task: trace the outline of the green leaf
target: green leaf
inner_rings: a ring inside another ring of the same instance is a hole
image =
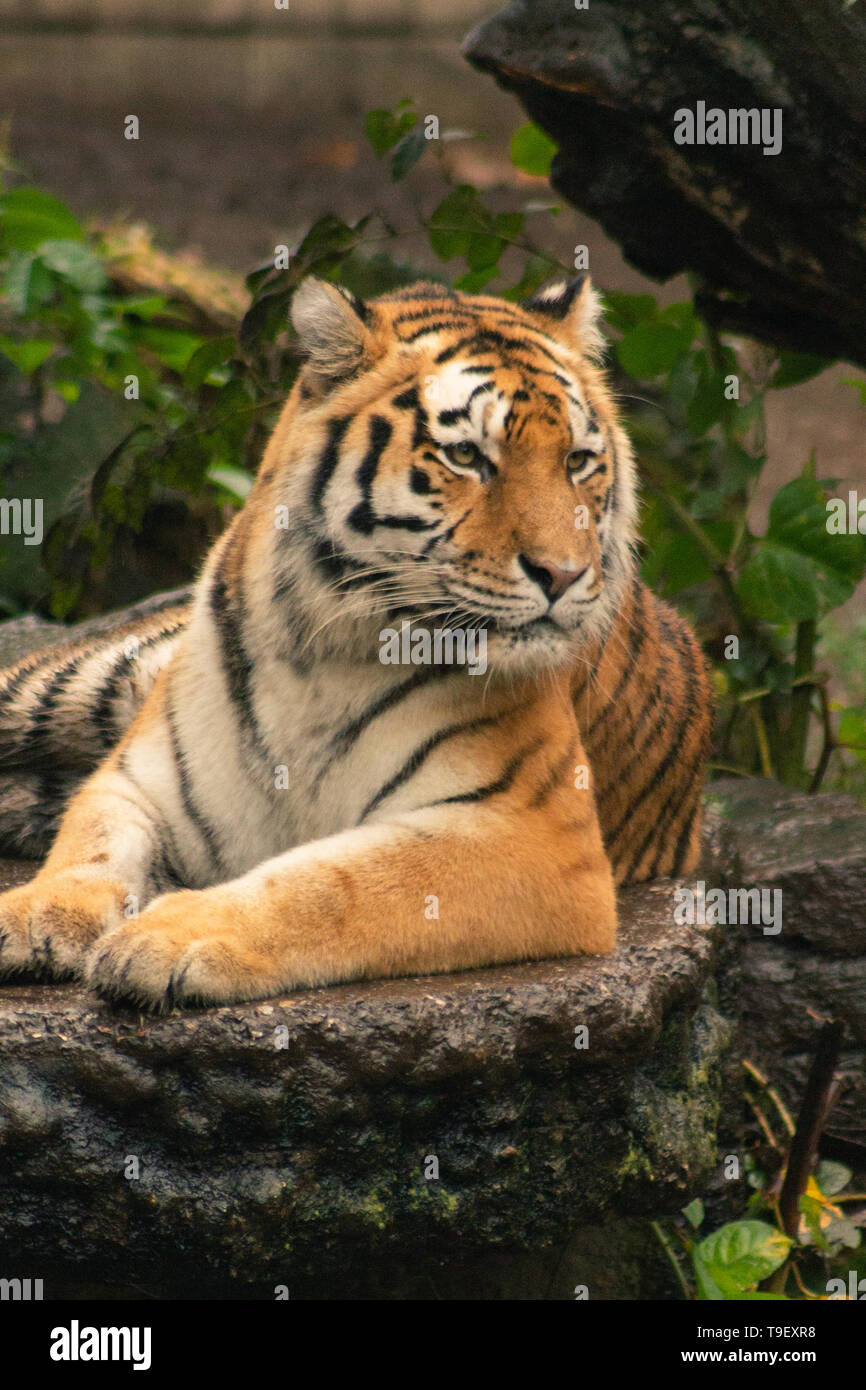
[[[393,148],[412,127],[417,119],[415,112],[410,109],[399,110],[402,106],[411,108],[411,103],[405,100],[398,105],[399,115],[385,108],[379,108],[369,111],[365,118],[365,133],[369,142],[377,155],[383,155]]]
[[[20,188],[0,196],[0,248],[28,251],[34,250],[47,239],[54,238],[81,240],[84,234],[80,224],[66,205],[53,197],[34,188]]]
[[[818,1187],[825,1196],[837,1195],[843,1191],[852,1180],[852,1171],[843,1164],[823,1159],[819,1164],[815,1174],[815,1180]]]
[[[494,227],[497,233],[506,241],[513,241],[521,234],[525,221],[525,215],[520,212],[500,213],[494,217]]]
[[[702,371],[706,371],[704,354],[694,351],[689,351],[681,354],[669,372],[666,385],[666,396],[685,411],[694,400],[700,386]]]
[[[817,618],[821,602],[815,564],[790,549],[765,541],[741,569],[736,584],[737,592],[749,613],[770,622],[800,621]],[[840,595],[836,602],[844,601]]]
[[[394,150],[391,162],[391,175],[392,181],[400,181],[408,174],[424,153],[428,144],[422,128],[417,128],[410,131],[402,137]]]
[[[866,378],[843,378],[841,384],[848,386],[856,390],[860,396],[861,404],[866,405]]]
[[[322,216],[311,227],[302,240],[296,253],[298,258],[310,264],[318,263],[324,256],[337,252],[344,252],[353,248],[358,234],[368,219],[363,219],[353,227],[337,216],[329,213]]]
[[[481,233],[472,237],[466,256],[469,268],[474,271],[495,268],[505,244],[498,236]]]
[[[655,497],[647,501],[643,517],[642,532],[647,548],[642,567],[644,582],[651,586],[660,588],[665,597],[673,597],[683,590],[708,579],[711,572],[708,562],[692,536],[675,529],[669,509]]]
[[[782,351],[779,355],[779,364],[768,384],[771,388],[780,389],[796,385],[813,378],[830,366],[836,359],[810,354]]]
[[[690,432],[698,439],[710,428],[724,417],[731,404],[725,397],[725,381],[723,376],[703,369],[700,374],[694,395],[687,408],[687,419]]]
[[[790,1301],[786,1295],[782,1294],[765,1291],[748,1291],[737,1294],[736,1301]]]
[[[522,274],[518,283],[503,292],[503,296],[506,300],[517,301],[530,296],[559,270],[556,262],[544,255],[534,254],[528,257],[524,265]]]
[[[61,378],[53,380],[52,384],[54,388],[63,399],[69,403],[73,403],[78,400],[81,393],[81,383],[77,381],[73,381]]]
[[[650,379],[669,372],[683,352],[687,351],[692,341],[693,335],[690,329],[680,327],[657,319],[641,322],[625,334],[618,344],[617,352],[621,365],[630,375],[639,379]]]
[[[510,154],[512,163],[516,168],[535,176],[548,177],[553,157],[559,146],[536,123],[530,122],[517,130],[513,136],[510,145]]]
[[[93,252],[80,242],[70,239],[43,240],[39,248],[39,256],[46,266],[67,281],[83,294],[97,294],[105,287],[107,280],[102,264]]]
[[[471,270],[454,281],[454,288],[467,293],[478,293],[491,281],[496,278],[499,273],[498,265],[495,265],[477,270]]]
[[[698,1292],[698,1301],[724,1301],[726,1297],[726,1291],[715,1280],[710,1270],[697,1252],[693,1252],[692,1257]]]
[[[705,1213],[703,1203],[700,1198],[696,1198],[683,1209],[683,1214],[689,1222],[693,1229],[698,1229],[703,1222]]]
[[[741,1291],[745,1291],[770,1275],[784,1263],[792,1243],[789,1238],[767,1223],[747,1220],[728,1223],[719,1230],[704,1238],[696,1248],[696,1256],[705,1266],[711,1279],[723,1289],[732,1285]]]
[[[472,185],[462,184],[453,189],[431,214],[428,225],[428,235],[431,247],[439,259],[447,260],[457,256],[467,256],[474,237],[480,234],[489,235],[491,220],[480,203],[476,189]],[[483,264],[472,268],[481,269]]]
[[[202,344],[202,339],[198,336],[172,329],[147,326],[139,330],[138,341],[155,354],[163,365],[174,371],[182,374],[186,369],[193,355]]]
[[[837,736],[840,742],[847,745],[858,745],[851,750],[859,761],[866,763],[866,715],[862,710],[849,709],[844,712],[840,721]],[[816,1180],[822,1191],[827,1191],[821,1184],[820,1178],[816,1176]]]
[[[244,352],[257,352],[262,344],[273,340],[286,326],[291,295],[289,290],[281,290],[259,296],[248,308],[242,320],[239,332],[239,340]]]
[[[168,311],[169,305],[168,299],[159,295],[143,295],[141,296],[123,296],[111,301],[125,316],[134,317],[147,321],[163,315]],[[172,305],[170,313],[173,317],[177,315],[178,305]]]
[[[56,283],[48,270],[35,254],[16,251],[10,254],[3,288],[13,312],[21,316],[27,316],[34,307],[48,301],[54,293]]]
[[[648,294],[637,295],[608,290],[604,292],[605,316],[611,327],[618,331],[625,332],[643,322],[656,316],[657,308],[656,302],[653,296]]]
[[[225,363],[234,356],[236,349],[236,342],[233,336],[224,336],[204,343],[193,352],[186,365],[184,372],[184,383],[188,388],[195,389],[205,381],[212,369]]]
[[[740,573],[736,588],[751,613],[772,622],[812,619],[847,600],[866,571],[866,538],[859,535],[831,534],[827,528],[825,481],[799,476],[779,490],[771,503],[767,535]]]
[[[690,339],[694,337],[698,331],[699,323],[691,301],[678,301],[665,307],[658,312],[658,318],[660,322],[672,324],[690,334]]]
[[[724,494],[712,489],[702,489],[695,494],[691,509],[691,514],[696,520],[705,521],[712,520],[719,516],[724,509],[726,500]]]
[[[52,340],[34,339],[24,342],[18,342],[4,335],[0,335],[0,352],[15,364],[22,373],[29,375],[45,362],[55,349],[55,344]]]
[[[364,123],[366,136],[375,153],[380,156],[388,152],[397,142],[400,137],[395,131],[394,117],[389,109],[377,108],[367,112]]]

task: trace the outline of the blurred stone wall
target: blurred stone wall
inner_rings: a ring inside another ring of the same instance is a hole
[[[66,26],[70,29],[90,28],[134,31],[158,30],[180,32],[247,30],[274,32],[436,32],[450,29],[461,32],[496,7],[495,0],[0,0],[0,29],[12,27]]]

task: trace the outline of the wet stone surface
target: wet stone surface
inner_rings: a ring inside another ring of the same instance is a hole
[[[591,1227],[613,1212],[630,1217],[678,1208],[713,1170],[722,1071],[732,1032],[708,994],[719,933],[673,926],[669,885],[624,894],[622,942],[612,959],[553,962],[298,993],[284,999],[149,1018],[103,1003],[76,986],[17,985],[0,996],[0,1254],[4,1265],[38,1265],[50,1291],[93,1281],[172,1295],[189,1288],[267,1297],[275,1283],[287,1283],[296,1296],[328,1293],[397,1296],[422,1268],[446,1297],[475,1261],[510,1252],[518,1279],[578,1227]],[[430,1156],[439,1159],[439,1180],[424,1178]],[[589,1048],[575,1048],[577,1026],[588,1028]],[[139,1160],[139,1178],[125,1178],[131,1156]],[[6,865],[6,881],[22,876]]]

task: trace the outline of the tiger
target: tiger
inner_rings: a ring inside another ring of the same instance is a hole
[[[32,881],[0,895],[0,973],[80,980],[103,997],[153,1011],[272,998],[296,989],[574,956],[608,955],[616,947],[618,886],[689,872],[696,864],[713,707],[705,658],[687,622],[640,581],[636,465],[604,367],[603,302],[587,275],[552,284],[519,302],[424,281],[363,301],[337,283],[308,276],[294,293],[289,312],[302,362],[246,501],[209,552],[191,594],[90,640],[26,657],[0,680],[0,834],[5,852],[48,854]],[[466,660],[384,661],[382,633],[431,631],[485,633],[486,669],[469,670]]]

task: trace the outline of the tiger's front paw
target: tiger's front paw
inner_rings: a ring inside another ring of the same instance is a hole
[[[87,952],[99,935],[122,918],[125,891],[120,885],[71,871],[49,876],[38,875],[33,881],[0,895],[0,979],[31,972],[58,979],[82,975]]]
[[[89,956],[86,979],[89,985],[103,995],[162,1012],[180,1004],[221,1004],[261,998],[278,993],[286,984],[272,959],[253,948],[232,905],[216,889],[170,893],[155,901],[136,919],[117,926],[96,943]]]

